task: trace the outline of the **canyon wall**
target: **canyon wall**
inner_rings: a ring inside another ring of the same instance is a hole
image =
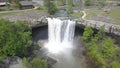
[[[107,23],[102,22],[98,21],[88,20],[76,20],[77,24],[77,25],[88,26],[89,26],[95,29],[99,29],[100,27],[104,27],[105,31],[105,32],[113,34],[118,35],[120,36],[120,25],[118,25]]]

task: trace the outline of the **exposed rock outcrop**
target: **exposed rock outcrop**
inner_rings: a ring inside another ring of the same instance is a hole
[[[16,22],[18,20],[26,21],[27,24],[34,28],[34,27],[38,27],[42,26],[47,25],[47,19],[45,19],[49,16],[47,15],[42,14],[30,13],[32,14],[28,13],[26,13],[21,15],[15,16],[10,16],[2,17],[9,20],[12,22]],[[76,21],[77,25],[87,26],[87,25],[95,29],[98,29],[103,26],[105,28],[105,32],[113,34],[118,35],[120,36],[120,25],[110,24],[112,23],[107,23],[99,21],[90,20],[86,20],[85,17],[86,16],[84,10],[83,13],[84,14],[82,18],[83,19],[73,19]],[[72,19],[68,17],[69,18],[64,18],[67,19]]]
[[[48,16],[50,15],[45,12],[37,12],[33,11],[29,11],[27,12],[19,13],[11,15],[6,15],[1,17],[1,18],[6,19],[12,22],[15,22],[19,20],[23,21],[27,21],[25,22],[30,25],[32,27],[36,27],[40,26],[45,25],[46,20],[45,19],[46,16]],[[42,22],[41,23],[41,21],[42,21]]]
[[[120,25],[118,25],[107,23],[102,22],[98,21],[88,20],[77,20],[77,25],[88,26],[89,26],[95,29],[99,29],[100,27],[104,27],[105,31],[105,32],[117,35],[120,35]]]

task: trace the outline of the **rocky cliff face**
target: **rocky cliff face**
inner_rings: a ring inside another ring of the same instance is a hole
[[[46,22],[45,17],[50,15],[45,12],[35,12],[34,10],[32,11],[25,11],[21,13],[21,12],[14,14],[7,15],[0,17],[1,18],[6,19],[12,22],[15,22],[19,20],[23,21],[27,21],[25,22],[32,27],[36,27],[40,26],[45,25],[45,20]],[[42,22],[41,23],[41,21],[42,21]],[[43,24],[43,22],[44,22],[44,23]]]
[[[108,23],[106,23],[98,21],[91,20],[77,19],[73,19],[76,21],[77,25],[87,26],[87,25],[95,29],[99,29],[100,27],[104,27],[105,28],[105,32],[113,34],[120,36],[120,25],[116,25]],[[12,22],[14,22],[18,20],[26,21],[28,25],[30,25],[32,27],[38,27],[42,26],[47,25],[47,21],[46,18],[48,18],[44,15],[42,15],[36,14],[38,15],[33,14],[29,15],[30,14],[24,14],[20,16],[15,17],[17,16],[13,16],[9,17],[11,16],[4,17],[4,19],[7,19],[11,21]]]
[[[98,21],[88,20],[77,20],[77,25],[88,26],[89,26],[95,29],[99,29],[100,27],[104,27],[105,31],[105,32],[117,35],[120,35],[120,25],[116,25],[102,22]]]
[[[42,26],[47,25],[46,15],[45,17],[43,14],[43,16],[35,18],[36,17],[30,16],[24,15],[26,16],[7,16],[2,18],[5,19],[6,19],[10,21],[15,23],[15,22],[19,20],[24,21],[26,22],[24,23],[26,23],[30,26],[34,28],[34,27],[38,27]]]
[[[102,22],[98,21],[88,20],[84,20],[80,19],[82,20],[75,20],[77,24],[78,25],[85,26],[89,26],[95,29],[99,29],[100,27],[104,27],[105,31],[105,32],[113,34],[120,36],[120,25],[118,25],[107,23]],[[41,22],[39,23],[35,23],[38,24],[39,26],[46,25],[47,25],[47,20],[45,18],[41,18],[38,22]],[[34,23],[33,23],[34,25],[36,24]]]

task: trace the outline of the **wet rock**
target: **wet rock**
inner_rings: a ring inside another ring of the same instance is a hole
[[[52,64],[53,66],[57,61],[54,59],[50,57],[48,57],[47,60],[48,68],[52,68]]]
[[[41,48],[40,51],[40,53],[39,53],[41,57],[47,61],[48,68],[52,68],[52,67],[57,61],[57,60],[49,56],[48,53],[49,53],[47,49],[45,48]]]
[[[22,59],[18,57],[15,57],[11,59],[11,62],[9,68],[23,68]]]
[[[21,59],[18,57],[10,57],[12,58],[8,57],[7,58],[3,60],[0,64],[0,68],[23,68],[22,65],[22,59]]]

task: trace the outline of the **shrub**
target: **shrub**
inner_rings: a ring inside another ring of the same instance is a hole
[[[57,9],[56,5],[55,4],[51,2],[49,8],[48,6],[48,11],[50,15],[52,15],[56,13]]]
[[[87,42],[86,50],[87,48],[88,54],[91,60],[94,65],[95,68],[120,68],[120,64],[119,61],[120,63],[119,59],[120,57],[119,50],[120,52],[119,47],[117,48],[116,49],[115,42],[115,41],[109,37],[106,36],[104,31],[103,27],[98,30],[100,31],[96,32],[98,33],[93,35],[93,32],[91,28],[89,27],[85,27],[85,31],[84,31],[82,39],[83,39],[86,44]]]
[[[31,62],[32,68],[47,68],[47,66],[46,61],[40,58],[34,58]]]
[[[90,28],[92,27],[86,26],[84,30],[83,36],[82,37],[83,41],[90,41],[91,38],[93,34],[93,30]]]
[[[120,68],[120,62],[115,61],[114,60],[111,64],[110,68]]]
[[[91,0],[85,0],[85,5],[87,6],[91,6],[92,4]]]

